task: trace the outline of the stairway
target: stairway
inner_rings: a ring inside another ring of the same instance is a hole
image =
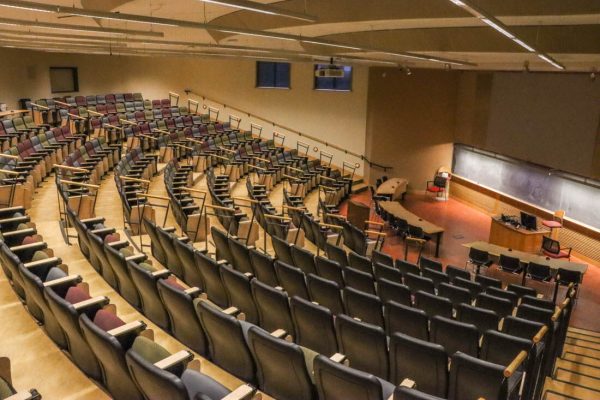
[[[353,180],[352,187],[352,194],[355,194],[363,192],[367,190],[369,186],[365,183],[363,178],[359,176],[355,176]]]
[[[542,400],[587,400],[600,399],[600,332],[591,331],[578,328],[569,327],[562,355],[557,359],[552,377],[546,379]]]

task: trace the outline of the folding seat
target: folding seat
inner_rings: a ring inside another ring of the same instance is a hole
[[[443,272],[443,268],[442,263],[425,257],[421,257],[419,260],[419,266],[423,269],[428,268],[435,271],[442,272]]]
[[[94,256],[91,260],[92,265],[97,271],[101,273],[103,277],[110,286],[116,289],[118,288],[116,278],[109,261],[104,250],[104,242],[108,243],[115,242],[117,246],[121,246],[124,244],[119,239],[118,234],[115,234],[114,228],[100,228],[100,229],[87,230],[88,240],[90,245],[90,249]],[[97,264],[94,266],[94,259]]]
[[[278,281],[285,291],[287,292],[288,296],[297,296],[305,299],[309,299],[308,289],[307,288],[305,278],[305,274],[298,268],[276,260],[274,265]]]
[[[171,100],[169,99],[161,99],[161,107],[164,108],[170,108],[171,106]]]
[[[355,269],[369,274],[373,274],[372,262],[370,258],[362,256],[354,252],[349,252],[348,258],[349,266]]]
[[[476,303],[478,307],[491,310],[497,313],[500,318],[504,318],[513,314],[512,313],[514,308],[513,303],[509,300],[494,296],[486,293],[483,293],[477,296]]]
[[[217,228],[213,226],[211,229],[211,235],[215,243],[216,251],[216,256],[217,260],[226,260],[230,265],[235,265],[235,261],[232,254],[230,250],[229,243],[228,234]]]
[[[388,267],[393,267],[394,265],[394,259],[389,255],[379,250],[373,250],[371,257],[372,263],[374,264],[379,263]]]
[[[130,119],[132,110],[127,110],[124,104],[122,103],[116,103],[114,106],[114,110],[119,114],[126,114],[124,119],[126,119],[133,122],[134,120]],[[112,110],[111,106],[107,106],[107,109]]]
[[[393,282],[397,284],[402,284],[403,282],[401,272],[397,269],[377,262],[373,264],[374,276],[376,280],[385,279],[389,281]]]
[[[306,274],[310,273],[315,274],[317,273],[315,265],[314,253],[295,245],[292,245],[290,249],[291,255],[294,262],[293,265],[302,270]]]
[[[458,353],[451,356],[451,363],[449,384],[448,399],[454,400],[465,399],[477,399],[484,398],[487,400],[503,400],[508,398],[508,388],[507,381],[504,376],[504,367],[496,364],[481,360],[468,354]]]
[[[359,291],[349,287],[343,289],[343,297],[346,313],[353,318],[357,318],[364,322],[382,327],[384,327],[383,307],[380,299],[376,296]]]
[[[346,287],[351,287],[362,292],[374,295],[376,294],[375,287],[375,283],[372,275],[350,267],[344,268],[344,279]]]
[[[127,264],[127,260],[133,260],[140,263],[147,259],[146,255],[143,254],[133,255],[131,248],[127,247],[120,249],[116,248],[109,243],[104,246],[106,257],[110,264],[110,268],[114,274],[121,296],[134,307],[139,309],[141,305],[140,298],[137,288],[133,282]]]
[[[89,109],[90,106],[95,106],[97,105],[97,101],[96,96],[86,96],[85,101]]]
[[[479,339],[479,333],[475,325],[461,322],[440,316],[436,316],[430,319],[430,338],[431,342],[437,343],[443,346],[448,354],[453,354],[458,351],[471,355],[475,357],[478,355]]]
[[[317,275],[325,279],[331,280],[337,283],[340,287],[344,287],[344,278],[342,268],[337,261],[331,260],[322,256],[317,256],[315,259],[315,264]]]
[[[500,289],[492,287],[490,287],[486,290],[486,294],[496,297],[508,300],[510,301],[514,309],[515,306],[516,307],[519,301],[519,297],[515,292],[507,290]]]
[[[468,324],[472,324],[476,326],[481,335],[489,330],[498,330],[500,317],[499,319],[497,312],[491,310],[477,307],[462,303],[457,310],[457,320]]]
[[[421,291],[416,291],[414,298],[414,303],[415,307],[425,311],[429,318],[438,315],[448,318],[453,318],[453,305],[449,299],[425,292]]]
[[[450,281],[450,280],[449,276],[445,273],[440,271],[428,268],[423,268],[422,273],[423,277],[428,278],[432,280],[436,289],[438,289],[440,284],[443,283],[447,283],[447,285]]]
[[[257,368],[258,387],[269,396],[279,399],[302,400],[317,400],[317,394],[311,380],[312,368],[312,362],[317,353],[309,352],[297,345],[278,338],[262,329],[252,326],[248,331],[248,344],[256,364]]]
[[[126,112],[133,112],[138,111],[135,106],[134,102],[125,102],[124,105]],[[136,112],[136,121],[138,118],[138,116]],[[142,114],[143,116],[143,113]]]
[[[204,284],[204,288],[209,300],[221,308],[225,308],[229,306],[226,290],[225,289],[220,274],[220,265],[224,263],[215,260],[202,252],[196,251],[194,254],[196,267],[200,272],[202,280]]]
[[[232,392],[208,376],[191,368],[185,368],[193,358],[193,354],[185,350],[175,354],[170,353],[160,345],[142,336],[138,336],[126,354],[126,361],[132,378],[146,399],[163,399],[178,400],[201,399],[223,399]],[[249,389],[249,395],[242,398],[248,400],[251,396],[253,391]]]
[[[401,384],[405,379],[409,379],[415,382],[417,388],[421,391],[425,393],[443,398],[446,397],[448,381],[448,356],[443,346],[415,338],[399,333],[393,333],[390,338],[390,382],[396,385]]]
[[[393,400],[446,400],[446,397],[442,398],[436,396],[430,395],[421,391],[407,386],[400,385],[395,388]]]
[[[228,297],[228,303],[243,312],[245,316],[245,321],[254,324],[258,324],[258,313],[252,295],[252,291],[250,283],[252,279],[244,274],[226,265],[221,265],[220,270],[221,278]]]
[[[91,298],[83,287],[76,286],[73,281],[73,286],[66,286],[50,288],[45,288],[44,294],[49,306],[66,336],[68,345],[68,350],[75,364],[90,377],[97,380],[101,380],[102,374],[98,361],[88,344],[85,340],[78,322],[80,314],[85,313],[88,317],[93,318],[97,312],[109,303],[109,298],[102,296]]]
[[[167,130],[167,128],[166,124],[162,121],[163,115],[161,109],[153,109],[152,111],[153,115],[152,119],[155,120],[161,120],[162,124],[159,124],[159,129],[163,130]]]
[[[413,274],[414,275],[419,275],[421,271],[420,270],[419,266],[416,265],[406,261],[400,259],[396,259],[395,262],[395,266],[402,274],[404,276],[409,273]]]
[[[150,237],[151,241],[151,254],[160,264],[165,265],[167,262],[166,250],[162,247],[157,231],[157,226],[154,222],[149,219],[144,217],[143,222],[144,228],[146,232]]]
[[[322,278],[313,274],[309,274],[306,278],[307,286],[310,300],[330,310],[333,315],[344,313],[344,304],[341,295],[341,289],[336,282]]]
[[[406,286],[408,286],[413,294],[420,290],[428,293],[435,294],[435,287],[433,282],[431,279],[422,277],[411,273],[403,274],[404,278],[404,282]]]
[[[110,312],[100,310],[92,321],[85,313],[80,315],[79,324],[84,337],[98,360],[103,372],[103,384],[114,399],[122,399],[143,400],[143,396],[131,378],[127,366],[125,358],[126,351],[130,348],[136,337],[146,331],[146,323],[139,321],[126,324],[118,317]],[[94,321],[99,322],[98,326]]]
[[[385,332],[381,327],[358,321],[346,315],[342,314],[336,317],[335,322],[338,344],[341,353],[345,355],[348,359],[351,367],[374,375],[382,379],[387,380],[389,375],[389,361],[387,339]]]
[[[128,265],[132,279],[138,290],[142,306],[143,314],[161,328],[168,330],[170,326],[169,317],[158,292],[157,283],[160,280],[169,278],[170,274],[169,270],[156,268],[149,262],[138,263],[129,260]]]
[[[522,297],[527,295],[535,297],[537,296],[537,290],[533,288],[515,284],[509,284],[506,289],[515,293],[516,293],[519,298],[523,298]]]
[[[106,112],[109,114],[117,114],[120,112],[118,112],[116,104],[112,103],[107,103],[106,106]]]
[[[528,295],[521,297],[520,305],[528,305],[539,308],[547,310],[554,312],[556,308],[555,304],[552,300],[540,298]]]
[[[513,274],[517,274],[521,272],[523,268],[519,259],[519,258],[507,256],[508,255],[501,254],[499,259],[498,266],[500,270]]]
[[[153,108],[152,101],[148,100],[141,100],[143,101],[144,109],[147,110],[152,110]]]
[[[106,103],[109,104],[109,103],[114,104],[117,102],[114,94],[108,94],[104,96],[105,98]]]
[[[75,97],[71,96],[67,96],[66,98],[65,96],[64,102],[72,106],[75,106],[76,104]]]
[[[527,277],[530,279],[543,282],[549,282],[552,278],[552,274],[549,266],[536,263],[530,261],[527,265]]]
[[[374,400],[386,400],[391,399],[394,389],[394,385],[384,380],[367,373],[351,368],[322,355],[318,355],[314,362],[314,374],[318,395],[320,400],[334,400],[338,399],[353,400],[361,400],[365,399]]]
[[[378,296],[384,304],[390,301],[393,301],[404,305],[411,306],[412,302],[411,291],[407,286],[400,283],[393,282],[384,278],[382,278],[377,281],[377,292]]]
[[[187,289],[174,279],[162,279],[157,282],[158,292],[168,314],[170,323],[170,330],[173,334],[175,338],[196,352],[204,356],[207,354],[207,344],[205,335],[202,327],[194,311],[194,300],[202,292],[197,288],[191,288]]]
[[[126,101],[143,101],[143,97],[142,97],[141,93],[125,93],[123,94],[125,102]]]
[[[329,309],[296,296],[290,298],[290,309],[295,329],[295,334],[294,341],[299,345],[310,349],[318,353],[330,356],[338,352],[337,340],[334,325],[334,318]]]
[[[425,341],[429,341],[429,320],[427,315],[424,311],[392,301],[385,303],[384,310],[385,314],[386,330],[387,334],[391,335],[396,332],[402,333]]]
[[[275,286],[279,285],[275,271],[274,266],[274,262],[273,258],[268,255],[261,252],[255,249],[250,249],[250,259],[256,278],[270,286]]]
[[[482,267],[488,268],[492,263],[492,261],[488,252],[486,251],[471,247],[469,251],[468,259],[466,263],[466,268],[469,264],[473,266],[473,269],[476,275],[480,273]]]
[[[160,109],[161,107],[161,100],[159,99],[155,100],[152,100],[152,108],[155,109]]]
[[[164,229],[159,226],[158,225],[156,230],[160,243],[162,247],[165,251],[167,259],[167,264],[165,265],[172,273],[178,277],[183,278],[184,276],[183,271],[183,267],[181,261],[177,255],[174,243],[175,240],[181,240],[170,232]]]
[[[460,277],[457,277],[452,280],[453,285],[464,288],[470,291],[472,299],[473,298],[475,298],[479,293],[483,292],[483,287],[479,282],[475,282],[470,280],[464,279]]]
[[[228,239],[229,250],[233,258],[233,262],[231,264],[237,270],[244,273],[254,274],[249,254],[250,248],[243,243],[241,241],[230,236]]]
[[[484,290],[488,290],[486,288],[493,287],[501,289],[502,287],[502,282],[501,280],[486,276],[479,274],[475,276],[475,282],[477,282],[481,284]]]
[[[469,280],[471,279],[471,275],[470,272],[463,268],[458,267],[450,265],[447,265],[445,272],[449,277],[450,278],[450,282],[453,282],[455,278],[459,277],[464,279]]]
[[[254,279],[251,283],[252,292],[259,316],[259,325],[264,329],[270,332],[280,329],[285,330],[288,334],[292,335],[294,331],[294,327],[289,308],[288,297],[284,291],[268,286]]]
[[[463,288],[458,286],[451,285],[446,283],[441,283],[438,288],[438,295],[444,297],[448,299],[452,302],[454,309],[457,309],[459,305],[463,303],[467,304],[471,304],[472,300],[472,296],[468,289]]]
[[[286,242],[285,240],[281,239],[276,236],[272,236],[271,238],[274,251],[276,255],[276,259],[290,265],[295,265],[291,252],[291,245]]]
[[[339,263],[342,268],[349,266],[348,256],[346,252],[343,248],[330,243],[326,244],[326,251],[328,258]]]

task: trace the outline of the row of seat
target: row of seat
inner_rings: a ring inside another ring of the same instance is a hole
[[[46,107],[55,108],[60,108],[60,105],[55,103],[56,100],[71,106],[88,106],[102,104],[109,104],[140,101],[145,101],[141,93],[120,93],[118,94],[95,95],[81,96],[71,96],[53,99],[38,99],[35,103]],[[171,103],[169,99],[165,99],[161,100],[156,100],[152,103],[162,106],[163,102],[170,106]]]
[[[2,142],[2,150],[5,150],[12,145],[16,145],[19,141],[23,141],[39,133],[43,133],[51,128],[50,125],[44,124],[39,125],[35,123],[32,117],[27,115],[22,117],[8,118],[2,120],[0,126],[0,139]]]

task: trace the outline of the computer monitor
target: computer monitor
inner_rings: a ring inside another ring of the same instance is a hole
[[[528,230],[537,230],[537,220],[536,216],[523,212],[520,213],[521,217],[521,225],[527,229]]]

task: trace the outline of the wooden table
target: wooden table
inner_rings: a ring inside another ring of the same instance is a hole
[[[30,112],[30,110],[6,110],[8,111],[4,111],[0,112],[0,118],[17,115],[26,114]]]
[[[403,199],[407,191],[407,187],[408,181],[403,178],[390,178],[381,184],[376,190],[376,195],[386,196],[390,198],[390,200],[398,200]]]
[[[439,257],[439,250],[441,239],[444,229],[423,219],[404,208],[400,203],[393,201],[383,201],[379,203],[382,209],[383,209],[390,214],[400,219],[406,220],[408,224],[421,228],[425,234],[436,237],[436,244],[435,257]]]
[[[517,258],[523,263],[528,263],[533,262],[542,265],[548,265],[555,275],[558,268],[562,269],[579,272],[583,275],[587,271],[588,265],[586,264],[573,262],[563,259],[555,259],[537,254],[515,250],[509,250],[508,248],[482,241],[474,242],[463,244],[464,247],[471,248],[471,247],[488,252],[491,256],[498,257],[503,254],[504,255]]]
[[[521,227],[518,228],[508,223],[501,221],[500,217],[492,217],[489,238],[489,243],[490,243],[516,250],[533,253],[539,251],[542,245],[543,236],[550,232],[547,230],[541,230],[531,231]]]

